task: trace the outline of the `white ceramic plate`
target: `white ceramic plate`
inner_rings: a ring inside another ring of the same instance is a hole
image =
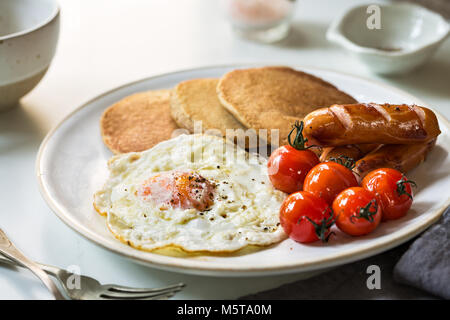
[[[105,219],[95,212],[92,206],[93,193],[101,187],[107,177],[106,163],[111,154],[102,142],[99,130],[99,119],[104,109],[113,103],[133,93],[153,89],[170,88],[183,80],[206,77],[219,77],[228,71],[242,66],[226,66],[205,68],[172,73],[141,80],[110,91],[94,99],[77,109],[48,134],[41,146],[37,160],[37,173],[42,195],[53,210],[65,223],[87,238],[104,247],[141,263],[154,267],[179,272],[220,276],[244,276],[278,274],[294,272],[306,272],[323,269],[361,259],[389,249],[415,236],[437,220],[450,202],[448,190],[450,190],[450,160],[448,156],[450,148],[449,123],[442,116],[438,116],[442,132],[436,145],[426,161],[407,176],[416,181],[418,186],[413,206],[407,216],[401,219],[384,223],[371,234],[363,237],[353,238],[339,232],[328,244],[316,243],[309,245],[298,244],[289,239],[269,248],[245,255],[224,257],[208,256],[185,258],[170,257],[136,250],[116,240],[107,229]],[[390,87],[352,76],[323,70],[307,68],[297,68],[323,78],[352,95],[359,101],[366,102],[414,103],[424,105],[422,102],[412,96]]]

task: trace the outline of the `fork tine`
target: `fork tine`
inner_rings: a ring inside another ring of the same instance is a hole
[[[165,295],[163,294],[147,298],[137,299],[140,300],[164,300],[168,299],[172,297],[177,293],[173,292],[171,293],[165,294]]]
[[[180,290],[185,287],[185,283],[179,283],[177,284],[159,288],[136,288],[124,286],[116,285],[106,285],[108,286],[107,290],[111,292],[126,293],[155,293],[172,289],[177,289],[179,288]]]
[[[170,289],[163,291],[156,292],[150,293],[125,293],[113,292],[109,291],[101,294],[100,297],[104,299],[122,299],[139,300],[144,299],[149,300],[147,299],[153,300],[163,298],[167,298],[173,296],[173,295],[181,290],[181,288],[177,288],[175,289]]]

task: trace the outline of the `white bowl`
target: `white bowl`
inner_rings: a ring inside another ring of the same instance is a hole
[[[376,5],[380,8],[380,29],[370,29],[367,24],[367,20],[375,12],[368,9],[369,5],[364,5],[353,8],[334,21],[327,32],[327,39],[339,44],[357,56],[371,71],[381,74],[398,74],[410,71],[422,64],[432,55],[449,34],[449,24],[438,14],[417,5],[403,3],[397,4]]]
[[[54,55],[59,35],[59,6],[55,0],[0,0],[0,110],[4,110],[17,104],[19,99],[34,88],[46,72]]]

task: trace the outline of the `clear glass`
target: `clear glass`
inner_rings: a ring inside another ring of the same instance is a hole
[[[241,36],[250,39],[268,43],[278,41],[286,37],[289,31],[291,19],[294,11],[296,0],[222,0],[224,9],[234,31]]]

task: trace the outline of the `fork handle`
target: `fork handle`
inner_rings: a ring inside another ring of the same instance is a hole
[[[22,267],[24,266],[18,263],[17,262],[5,257],[6,256],[1,255],[0,258],[0,263],[3,264],[7,264],[11,266]]]
[[[62,270],[58,268],[53,266],[47,265],[34,261],[40,268],[48,274],[53,276],[57,276],[58,272]],[[25,266],[18,262],[10,259],[1,253],[0,254],[0,264],[7,264],[11,266],[21,267],[22,268],[26,268]]]
[[[59,290],[54,283],[50,278],[41,268],[38,264],[34,262],[29,259],[18,250],[8,238],[4,232],[0,228],[0,251],[3,255],[17,263],[27,268],[37,276],[52,293],[56,300],[65,300]]]

